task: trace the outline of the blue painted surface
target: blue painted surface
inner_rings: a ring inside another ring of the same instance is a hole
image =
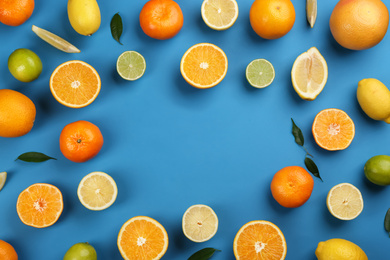
[[[99,1],[103,21],[97,33],[90,37],[81,36],[73,30],[67,18],[66,1],[37,0],[33,15],[26,23],[16,28],[0,24],[0,87],[18,90],[32,99],[37,108],[36,122],[31,132],[23,137],[10,139],[0,138],[0,170],[8,172],[9,179],[0,194],[0,238],[13,244],[22,260],[61,259],[69,247],[75,243],[88,241],[96,248],[99,259],[121,259],[116,243],[117,233],[124,222],[137,215],[147,215],[159,221],[167,230],[169,237],[169,248],[163,259],[186,259],[194,252],[205,247],[222,249],[212,259],[234,260],[232,247],[234,236],[241,226],[252,220],[268,220],[278,225],[286,237],[288,249],[287,259],[316,259],[314,253],[318,242],[332,238],[344,238],[357,244],[374,260],[388,259],[389,238],[383,227],[384,216],[389,206],[390,188],[372,185],[364,178],[363,167],[366,160],[377,154],[389,154],[390,130],[389,125],[369,119],[359,107],[355,96],[358,80],[370,77],[377,78],[389,86],[390,34],[386,35],[380,44],[371,49],[357,52],[344,49],[335,42],[330,33],[328,21],[336,1],[318,1],[318,19],[312,30],[306,22],[305,1],[292,0],[296,10],[296,20],[293,29],[283,38],[276,40],[263,40],[253,32],[249,22],[249,11],[252,1],[238,0],[240,14],[233,27],[220,33],[205,26],[200,14],[201,0],[178,1],[184,14],[184,26],[175,38],[163,41],[151,39],[142,32],[138,22],[139,13],[145,1]],[[277,204],[270,192],[270,183],[274,173],[285,166],[296,165],[303,166],[304,151],[293,142],[290,117],[301,128],[306,139],[306,147],[313,155],[324,181],[316,179],[312,196],[306,204],[297,209],[286,209]],[[52,72],[60,63],[74,59],[83,60],[96,68],[102,79],[102,89],[98,97],[90,106],[80,109],[72,109],[59,104],[50,93],[49,79]],[[187,84],[181,76],[179,66],[182,55],[190,46],[202,42],[209,42],[217,45],[225,51],[229,61],[228,73],[223,81],[213,89],[199,90]],[[43,229],[36,229],[22,224],[17,215],[15,207],[18,194],[30,185],[39,182],[55,184],[64,195],[64,211],[56,225]],[[292,88],[290,74],[295,57],[315,45],[329,63],[329,77],[325,88],[314,102],[302,101]],[[311,134],[311,126],[316,113],[327,108],[338,108],[346,111],[356,124],[356,135],[350,147],[343,151],[329,152],[318,147]],[[91,121],[101,129],[105,142],[98,156],[87,162],[79,164],[67,160],[60,152],[58,141],[61,130],[66,124],[81,119]],[[81,178],[92,171],[105,171],[117,181],[119,192],[117,200],[109,209],[98,212],[90,211],[82,206],[77,197],[76,190]],[[219,217],[219,230],[211,240],[200,244],[189,241],[181,231],[181,217],[189,206],[199,203],[211,206]],[[361,190],[365,204],[363,212],[357,219],[347,222],[339,220],[330,215],[325,205],[326,196],[331,187],[342,182],[352,183]],[[18,82],[7,70],[7,58],[16,48],[29,48],[39,55],[43,63],[43,72],[36,81],[29,83]],[[134,82],[127,82],[117,75],[115,65],[117,57],[125,50],[136,50],[146,58],[147,67],[144,77]],[[265,58],[274,65],[277,74],[274,82],[267,89],[254,89],[246,82],[245,71],[246,65],[256,58]],[[82,51],[78,54],[66,54],[50,46],[37,37],[30,29],[33,24],[58,34],[71,42]],[[14,161],[17,156],[28,151],[39,151],[59,159],[37,164]],[[122,37],[123,47],[113,40],[110,31],[110,20],[117,11],[122,17],[125,28]]]

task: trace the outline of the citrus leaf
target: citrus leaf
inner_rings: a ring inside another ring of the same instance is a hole
[[[198,251],[189,257],[188,260],[205,260],[210,259],[215,252],[218,251],[220,252],[221,250],[216,249],[212,248],[205,248]]]
[[[305,157],[305,158],[304,162],[307,168],[314,176],[318,178],[322,181],[323,181],[319,174],[319,172],[318,168],[312,159],[308,157]]]
[[[56,160],[58,159],[51,157],[39,152],[26,152],[28,153],[24,153],[19,156],[18,157],[15,161],[17,160],[21,160],[27,162],[43,162],[51,159]]]
[[[118,12],[113,17],[110,24],[111,29],[111,33],[113,37],[116,41],[122,45],[124,45],[120,42],[120,38],[122,34],[123,28],[122,19]]]
[[[295,139],[295,141],[298,145],[303,146],[304,144],[304,138],[301,130],[295,123],[291,117],[291,120],[293,125],[292,129],[292,133]]]
[[[386,232],[388,232],[390,237],[390,208],[389,208],[385,216],[384,225]]]

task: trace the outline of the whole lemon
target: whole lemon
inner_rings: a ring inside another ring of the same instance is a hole
[[[28,133],[32,129],[34,122],[36,114],[36,109],[34,103],[26,96],[16,91],[8,89],[0,89],[0,137],[17,137],[22,136]]]
[[[335,238],[336,239],[330,239],[323,242],[319,242],[315,254],[318,260],[368,260],[367,256],[361,248],[355,244],[347,240]]]
[[[390,123],[390,91],[383,83],[376,79],[370,78],[359,81],[357,91],[357,98],[360,105],[362,109],[367,115],[373,119],[385,121],[386,123]]]
[[[390,156],[384,155],[378,155],[369,159],[366,163],[364,167],[364,173],[368,180],[375,184],[384,186],[386,185],[390,185]]]
[[[96,0],[68,0],[67,8],[68,16],[71,25],[75,31],[82,35],[89,36],[96,32],[99,28],[101,23],[101,17],[100,10],[98,4]]]

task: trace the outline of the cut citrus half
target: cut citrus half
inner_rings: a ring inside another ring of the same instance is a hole
[[[354,137],[355,133],[355,127],[353,122],[351,118],[343,111],[339,109],[326,109],[319,112],[316,116],[313,123],[312,128],[312,132],[315,140],[318,145],[323,148],[330,151],[346,149],[351,143]]]
[[[1,191],[5,184],[7,176],[7,172],[0,172],[0,191]]]
[[[152,218],[144,216],[138,216],[130,219],[122,226],[119,232],[117,242],[118,248],[122,256],[126,260],[158,260],[164,255],[168,247],[168,234],[161,224]]]
[[[201,89],[214,87],[222,81],[225,76],[227,72],[228,66],[228,61],[226,56],[224,52],[220,48],[215,45],[208,43],[201,43],[193,46],[188,49],[182,57],[180,67],[183,78],[191,85],[197,88],[201,88]]]
[[[41,183],[37,183],[30,186],[26,189],[20,193],[17,202],[17,206],[16,206],[18,215],[22,222],[27,225],[38,228],[44,228],[53,225],[59,218],[63,210],[63,199],[62,194],[58,188],[50,184]]]
[[[326,202],[329,212],[335,217],[342,220],[351,220],[355,218],[362,212],[363,208],[363,199],[360,191],[354,185],[347,183],[342,183],[333,187],[328,193]]]
[[[239,11],[238,6],[236,0],[204,0],[201,9],[201,14],[203,19],[207,26],[215,30],[225,30],[229,28],[234,24],[237,19]]]
[[[103,172],[91,172],[82,179],[79,184],[77,192],[78,197],[81,203],[88,209],[97,211],[106,209],[112,205],[115,201],[118,193],[117,186],[115,182],[112,177],[107,174]]]
[[[136,80],[143,76],[144,73],[146,69],[146,63],[144,58],[142,55],[135,51],[125,51],[118,57],[116,66],[118,74],[124,79],[132,81]]]
[[[54,47],[62,51],[69,53],[78,53],[81,51],[80,50],[70,43],[62,38],[44,29],[38,27],[34,25],[32,25],[32,31],[39,37]]]
[[[311,101],[315,99],[320,93],[323,89],[327,81],[328,75],[328,69],[326,61],[317,48],[313,47],[308,50],[297,57],[293,65],[291,72],[292,83],[294,88],[297,93],[302,99]]]
[[[183,232],[186,237],[192,241],[197,242],[203,242],[208,240],[212,238],[216,234],[218,227],[218,220],[217,216],[213,210],[213,209],[206,205],[197,204],[192,206],[187,209],[183,216],[182,221],[182,226]]]
[[[268,61],[264,59],[257,59],[255,60],[254,60],[250,63],[249,64],[246,69],[246,77],[248,81],[253,87],[260,88],[264,88],[270,85],[273,81],[275,77],[275,71],[273,65]]]
[[[59,65],[53,72],[50,78],[50,89],[55,99],[60,103],[68,107],[75,108],[81,108],[87,106],[93,102],[99,94],[101,87],[101,82],[100,77],[96,70],[90,65],[82,61],[72,60]]]
[[[259,220],[249,222],[240,228],[234,239],[233,248],[235,256],[237,260],[251,260],[255,259],[262,260],[281,260],[286,258],[287,248],[285,237],[279,228],[274,224],[268,221]]]

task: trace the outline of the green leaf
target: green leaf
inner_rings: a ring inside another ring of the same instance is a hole
[[[54,158],[46,155],[42,153],[38,152],[28,152],[20,155],[15,161],[17,160],[21,160],[27,162],[42,162],[46,161],[50,159],[56,160],[58,160]]]
[[[301,130],[295,123],[291,117],[292,125],[293,123],[292,129],[292,133],[295,139],[295,141],[298,145],[303,146],[304,144],[304,138]]]
[[[314,176],[318,178],[322,181],[323,181],[321,177],[320,176],[318,168],[312,159],[308,157],[305,157],[305,158],[304,162],[307,168]]]
[[[389,208],[385,216],[384,225],[386,232],[388,232],[390,237],[390,208]]]
[[[113,37],[116,41],[122,45],[124,45],[120,42],[120,38],[122,34],[123,28],[122,19],[118,12],[113,17],[110,24],[111,29],[111,33]]]
[[[189,257],[188,260],[206,260],[211,258],[212,256],[216,251],[220,252],[221,250],[216,249],[212,248],[205,248],[198,251]]]

